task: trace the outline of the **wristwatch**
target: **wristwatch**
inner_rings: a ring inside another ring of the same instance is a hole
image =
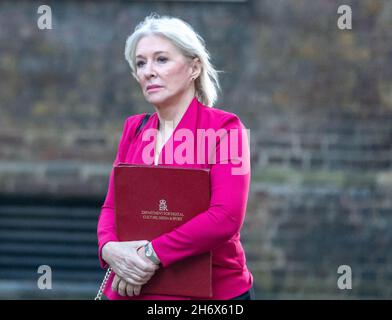
[[[160,263],[160,261],[155,252],[151,243],[151,241],[144,246],[145,252],[146,257],[155,264],[159,265]]]

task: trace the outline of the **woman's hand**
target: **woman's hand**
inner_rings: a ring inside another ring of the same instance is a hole
[[[115,275],[115,276],[112,283],[112,290],[122,296],[128,296],[130,297],[139,295],[141,290],[141,286],[137,285],[133,285],[128,283],[117,275]]]
[[[102,257],[111,267],[116,275],[127,282],[128,284],[136,286],[142,286],[152,277],[159,266],[150,261],[139,256],[137,249],[149,242],[144,240],[142,241],[112,242],[108,242],[102,249]]]

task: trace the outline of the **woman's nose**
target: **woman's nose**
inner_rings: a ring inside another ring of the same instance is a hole
[[[144,74],[146,78],[149,78],[155,76],[156,74],[153,64],[151,62],[147,62],[144,69]]]

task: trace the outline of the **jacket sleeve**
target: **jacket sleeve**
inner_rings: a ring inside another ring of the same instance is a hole
[[[119,241],[116,235],[115,220],[114,191],[114,179],[113,174],[114,170],[112,169],[110,175],[108,188],[105,200],[101,208],[100,215],[98,221],[97,231],[98,245],[98,255],[101,267],[106,268],[108,267],[107,263],[102,259],[102,249],[105,244],[110,241]],[[120,140],[115,160],[113,164],[113,167],[120,162],[124,161],[125,157],[125,154],[128,149],[130,143],[132,127],[130,124],[132,116],[125,121],[123,131]]]
[[[211,194],[210,205],[207,211],[201,213],[179,227],[152,240],[153,247],[161,262],[164,267],[187,257],[203,253],[211,250],[230,239],[240,231],[245,217],[250,181],[250,170],[249,139],[245,128],[237,116],[231,114],[223,123],[220,127],[226,129],[227,134],[216,144],[216,163],[210,165],[210,176]],[[225,138],[227,142],[231,142],[231,136],[237,133],[238,141],[238,154],[229,152],[225,155],[219,153],[219,145]],[[241,161],[240,165],[237,161]]]

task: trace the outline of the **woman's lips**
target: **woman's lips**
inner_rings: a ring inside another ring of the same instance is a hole
[[[163,87],[160,86],[148,86],[147,89],[147,91],[154,91],[159,89]]]

